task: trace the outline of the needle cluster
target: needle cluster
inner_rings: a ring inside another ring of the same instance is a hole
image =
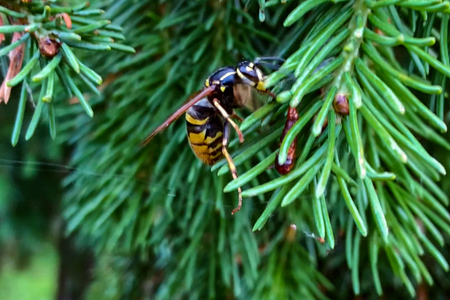
[[[71,161],[74,166],[100,175],[96,180],[74,172],[65,178],[64,214],[68,233],[76,235],[80,243],[95,248],[98,263],[94,273],[95,281],[88,294],[89,299],[145,298],[156,299],[347,299],[355,295],[382,295],[385,288],[402,296],[415,296],[419,286],[432,286],[437,277],[443,287],[448,286],[445,275],[435,276],[449,269],[444,247],[450,233],[449,197],[440,181],[447,171],[450,142],[442,135],[448,130],[444,118],[448,110],[449,54],[449,2],[440,0],[266,1],[97,1],[91,6],[106,9],[103,16],[100,9],[53,7],[50,1],[34,6],[17,0],[14,6],[2,6],[12,14],[24,14],[34,8],[38,13],[32,23],[8,25],[24,34],[14,43],[26,45],[24,70],[33,60],[43,62],[40,70],[13,82],[24,82],[21,102],[26,100],[26,82],[42,81],[40,99],[67,99],[67,95],[53,93],[57,86],[64,87],[67,94],[76,95],[86,110],[94,103],[98,112],[93,120],[81,114],[75,105],[61,110],[61,137],[75,146]],[[188,145],[184,123],[178,120],[146,148],[137,147],[145,136],[186,101],[189,95],[200,89],[208,75],[218,68],[261,56],[277,56],[287,59],[277,71],[268,70],[267,86],[279,96],[272,101],[260,95],[238,112],[245,120],[239,125],[246,139],[242,145],[236,138],[228,145],[240,177],[231,181],[225,159],[209,169],[196,159]],[[103,91],[87,102],[67,72],[77,75],[84,83],[100,83],[100,78],[88,65],[107,78]],[[75,47],[91,50],[132,50],[106,40],[125,36],[136,51],[134,55],[119,52],[97,53],[80,61],[71,50]],[[38,29],[57,40],[57,54],[44,57],[34,34]],[[296,164],[288,174],[282,176],[271,166],[286,163],[293,140],[297,143]],[[298,118],[279,145],[289,107],[297,109]],[[230,213],[237,202],[237,187],[242,187],[244,200],[241,211],[232,217]],[[91,19],[98,14],[114,21],[114,26],[104,21]],[[71,17],[72,29],[67,27],[65,12]],[[39,101],[41,107],[54,101]]]

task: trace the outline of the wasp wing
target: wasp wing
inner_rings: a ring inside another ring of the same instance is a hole
[[[216,86],[212,85],[203,90],[193,98],[181,107],[174,113],[163,123],[152,132],[145,140],[141,142],[140,147],[144,146],[155,136],[160,132],[166,128],[177,119],[191,107],[196,103],[214,91],[215,87]]]
[[[234,102],[240,107],[248,107],[251,111],[255,111],[261,107],[262,107],[263,103],[259,98],[258,94],[265,94],[269,95],[275,99],[276,99],[276,95],[268,90],[265,92],[257,91],[252,87],[248,85],[242,84],[235,84],[233,88]]]

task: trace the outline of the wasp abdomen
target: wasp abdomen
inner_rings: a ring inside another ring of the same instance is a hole
[[[186,113],[187,133],[190,146],[196,156],[204,163],[210,165],[214,165],[222,156],[223,122],[213,105],[206,99],[202,99],[190,108]]]

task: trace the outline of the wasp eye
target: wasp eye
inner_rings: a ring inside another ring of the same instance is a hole
[[[245,77],[251,81],[253,82],[257,82],[259,81],[258,78],[256,71],[252,68],[248,66],[244,66],[246,67],[239,68],[240,73]]]

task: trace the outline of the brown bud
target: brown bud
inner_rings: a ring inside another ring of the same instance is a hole
[[[70,16],[66,13],[62,13],[61,16],[65,23],[67,28],[70,29],[72,28],[72,22]]]
[[[288,151],[288,159],[286,159],[286,162],[282,165],[281,166],[278,162],[278,154],[275,163],[275,168],[280,175],[285,175],[289,173],[290,173],[294,166],[294,161],[293,159],[289,159],[290,156],[293,156],[293,154],[291,153],[295,152],[295,149],[294,149],[296,145],[294,141],[293,143],[294,147],[290,147]]]
[[[337,94],[333,102],[333,105],[334,109],[338,114],[343,115],[348,115],[349,113],[349,105],[347,95],[340,93],[338,94]]]
[[[2,33],[0,33],[0,45],[5,39],[5,35]],[[2,25],[4,24],[2,16],[0,14],[0,26],[4,26]]]
[[[324,238],[322,237],[317,237],[317,241],[321,243],[322,244],[326,243],[325,242]]]
[[[295,240],[296,235],[297,227],[295,224],[290,224],[290,226],[286,229],[285,234],[286,240],[290,242],[296,241]]]
[[[291,171],[294,166],[295,158],[296,147],[297,137],[295,138],[289,147],[288,152],[287,158],[284,164],[280,165],[278,162],[278,155],[276,156],[275,163],[275,168],[279,174],[283,175],[287,174]],[[288,132],[297,121],[299,117],[298,113],[296,109],[297,108],[289,107],[287,113],[287,117],[284,129],[280,138],[280,146],[285,137]]]
[[[16,76],[22,68],[24,53],[25,46],[26,45],[22,44],[17,47],[10,52],[8,56],[9,56],[10,62],[9,67],[0,88],[0,103],[4,101],[6,105],[10,99],[11,93],[11,87],[6,86],[6,82],[10,80]],[[12,42],[19,40],[23,35],[23,33],[15,32],[13,36]]]
[[[44,37],[39,40],[39,49],[41,54],[46,57],[51,58],[52,58],[59,53],[59,49],[61,45],[61,43],[56,40],[56,39],[48,37]]]

